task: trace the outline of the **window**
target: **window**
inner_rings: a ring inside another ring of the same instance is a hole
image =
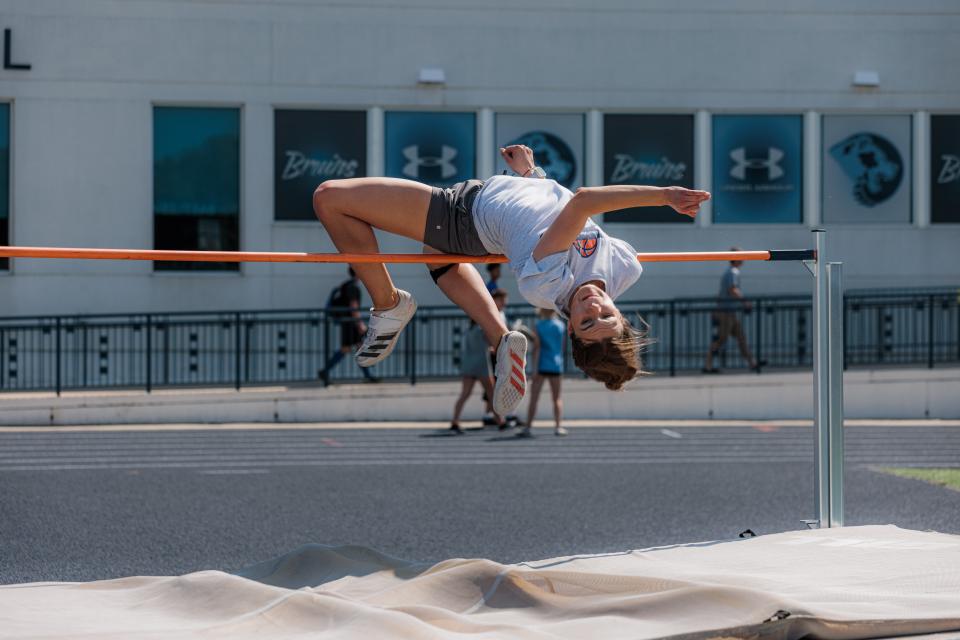
[[[385,124],[385,175],[415,180],[440,188],[447,188],[458,182],[475,178],[476,136],[475,113],[423,112],[408,112],[396,111],[386,113]]]
[[[960,115],[938,115],[931,117],[931,218],[932,223],[960,223]]]
[[[713,221],[718,224],[731,223],[800,224],[803,218],[802,187],[803,152],[803,124],[801,115],[715,115],[713,119]]]
[[[10,147],[9,122],[10,109],[9,104],[0,104],[0,245],[9,245],[9,217],[10,197],[9,180],[10,174],[9,151]],[[9,259],[3,257],[0,261],[0,270],[9,270]]]
[[[276,110],[274,115],[275,163],[274,176],[275,220],[316,220],[312,207],[312,194],[317,185],[328,179],[361,177],[366,175],[366,111]]]
[[[239,148],[239,110],[230,108],[200,108],[154,107],[154,244],[156,249],[235,251],[239,249],[239,177],[240,173]],[[238,263],[219,263],[155,262],[156,270],[238,270]]]
[[[604,119],[604,156],[604,185],[629,184],[694,187],[694,120],[692,115],[657,115],[605,114]],[[639,207],[604,213],[604,222],[618,222],[693,224],[693,219],[679,214],[671,208],[665,207]]]
[[[909,224],[912,218],[912,117],[908,115],[825,115],[822,121],[822,219],[824,223],[896,223]]]
[[[496,175],[509,169],[498,149],[515,144],[524,144],[533,150],[535,163],[545,171],[546,175],[568,189],[575,190],[584,184],[584,136],[585,119],[583,114],[558,114],[498,113],[496,117],[495,143]]]

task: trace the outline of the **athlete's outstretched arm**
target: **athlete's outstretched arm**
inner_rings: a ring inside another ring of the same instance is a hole
[[[609,185],[596,187],[583,187],[578,190],[541,238],[533,253],[534,259],[539,260],[548,255],[566,250],[582,230],[587,219],[594,215],[626,208],[652,206],[670,206],[681,214],[695,218],[701,204],[711,196],[708,192],[677,187],[658,187],[635,185]]]

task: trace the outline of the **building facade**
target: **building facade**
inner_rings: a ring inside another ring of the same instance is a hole
[[[948,0],[769,3],[758,0],[600,0],[596,2],[360,2],[128,0],[0,0],[6,55],[0,75],[0,245],[326,252],[335,249],[310,211],[310,192],[323,179],[358,176],[403,176],[441,186],[503,171],[496,148],[515,141],[531,145],[550,176],[569,187],[618,183],[679,184],[707,189],[715,196],[693,224],[666,210],[639,210],[611,213],[598,222],[642,252],[811,247],[811,228],[827,228],[831,259],[844,261],[848,288],[960,286],[960,5]],[[1,315],[307,308],[322,306],[346,265],[244,264],[240,266],[17,259],[0,263]],[[722,268],[715,264],[653,264],[625,298],[633,300],[714,295]],[[746,266],[743,280],[747,294],[799,293],[812,283],[800,265],[772,263]],[[392,267],[395,280],[426,304],[447,303],[420,265]],[[418,252],[421,247],[402,238],[380,236],[383,252]]]

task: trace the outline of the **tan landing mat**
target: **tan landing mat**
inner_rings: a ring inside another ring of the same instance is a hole
[[[960,637],[960,536],[905,530],[888,525],[773,534],[751,539],[562,558],[507,565],[485,560],[452,559],[432,566],[411,564],[364,548],[309,545],[232,575],[211,570],[175,577],[137,577],[89,583],[42,583],[0,586],[0,638],[296,638],[533,638],[765,638],[781,640],[809,637],[851,639],[933,634],[938,638]]]

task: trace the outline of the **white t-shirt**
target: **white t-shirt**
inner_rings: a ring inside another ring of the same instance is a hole
[[[553,180],[504,176],[495,176],[486,181],[474,203],[473,214],[479,237],[486,249],[492,253],[506,255],[517,279],[520,294],[534,306],[554,309],[566,316],[569,298],[577,287],[591,280],[604,281],[607,294],[615,299],[630,287],[641,275],[642,267],[636,258],[636,251],[626,242],[609,236],[592,220],[587,221],[577,239],[567,251],[548,255],[538,262],[531,256],[541,237],[574,194]]]

